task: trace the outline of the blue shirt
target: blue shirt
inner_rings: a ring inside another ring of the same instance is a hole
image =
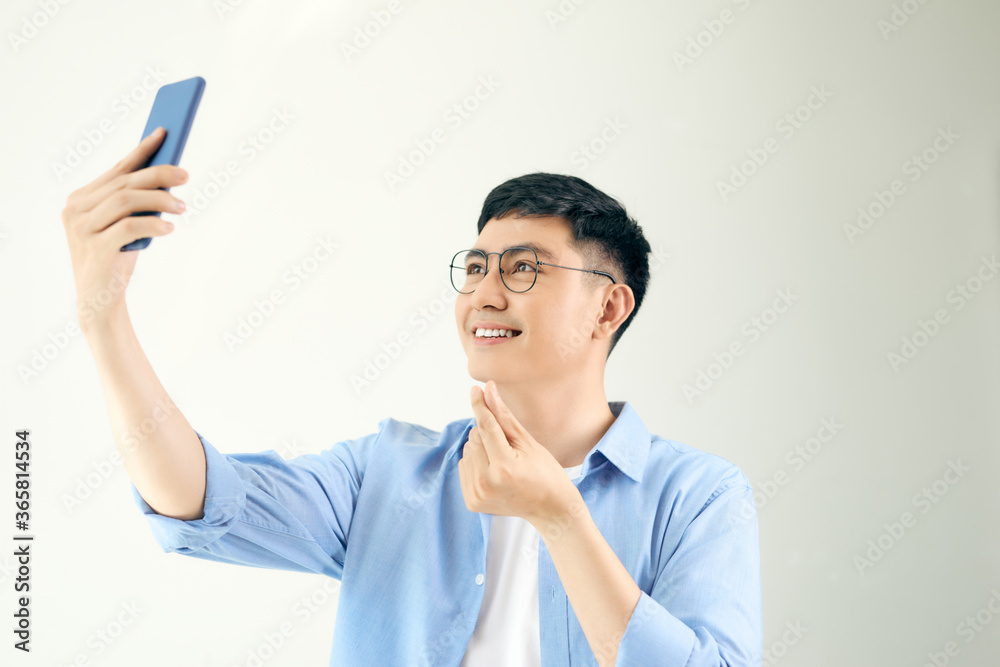
[[[333,666],[459,665],[476,624],[484,590],[485,559],[492,515],[470,512],[464,504],[457,465],[475,418],[452,421],[441,432],[389,418],[380,421],[378,432],[287,460],[274,451],[224,455],[198,433],[206,455],[207,484],[203,518],[185,521],[156,514],[131,484],[132,493],[163,550],[221,562],[322,574],[341,581],[331,660]],[[642,592],[618,648],[616,665],[727,666],[760,665],[764,656],[757,514],[749,481],[738,467],[721,457],[650,434],[628,402],[612,402],[615,421],[586,457],[576,484],[598,528]],[[542,666],[598,665],[542,539],[538,551],[539,628]]]

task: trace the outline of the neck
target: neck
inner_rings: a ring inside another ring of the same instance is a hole
[[[534,379],[528,383],[508,384],[497,383],[499,394],[518,420],[537,441],[549,451],[562,467],[567,468],[582,464],[586,455],[601,439],[616,419],[609,406],[604,392],[602,376],[586,378],[575,375],[545,382]]]

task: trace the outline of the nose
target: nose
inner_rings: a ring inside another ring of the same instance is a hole
[[[490,268],[491,257],[487,257],[487,271],[472,294],[474,307],[482,309],[489,305],[500,308],[505,307],[507,290],[502,281],[498,258],[492,268]]]

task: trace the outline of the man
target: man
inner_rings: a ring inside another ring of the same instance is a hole
[[[628,402],[607,402],[602,385],[606,360],[640,306],[648,280],[649,243],[618,202],[576,177],[532,173],[495,187],[484,203],[474,248],[455,253],[449,269],[457,296],[455,315],[471,378],[487,384],[470,392],[473,417],[453,421],[440,432],[386,418],[375,433],[286,461],[273,451],[224,455],[188,424],[159,384],[135,337],[121,296],[97,308],[97,294],[115,278],[127,284],[137,253],[117,251],[133,239],[170,233],[158,217],[128,215],[143,210],[177,211],[173,196],[159,189],[184,182],[183,171],[166,166],[135,170],[163,139],[160,132],[146,139],[118,165],[69,197],[63,218],[70,244],[83,328],[100,371],[116,439],[138,503],[163,550],[229,563],[319,573],[342,581],[330,665],[758,665],[763,651],[758,531],[750,484],[739,468],[723,458],[650,434]],[[138,447],[129,441],[128,431],[159,408],[163,414],[160,426]]]

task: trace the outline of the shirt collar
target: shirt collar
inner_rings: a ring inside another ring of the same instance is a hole
[[[610,427],[602,437],[586,455],[580,475],[581,478],[587,475],[591,469],[600,465],[600,461],[593,461],[595,452],[598,452],[626,475],[637,482],[641,482],[645,465],[649,455],[651,440],[650,432],[629,403],[625,401],[608,402],[609,408],[616,418]],[[461,447],[467,440],[469,431],[475,424],[474,418],[470,418],[452,454],[457,456],[461,455]]]
[[[599,461],[592,461],[596,450],[625,474],[637,482],[641,482],[645,465],[650,451],[651,437],[647,428],[629,403],[620,401],[607,403],[616,418],[606,433],[585,457],[581,476],[586,475],[591,468],[599,465]]]

